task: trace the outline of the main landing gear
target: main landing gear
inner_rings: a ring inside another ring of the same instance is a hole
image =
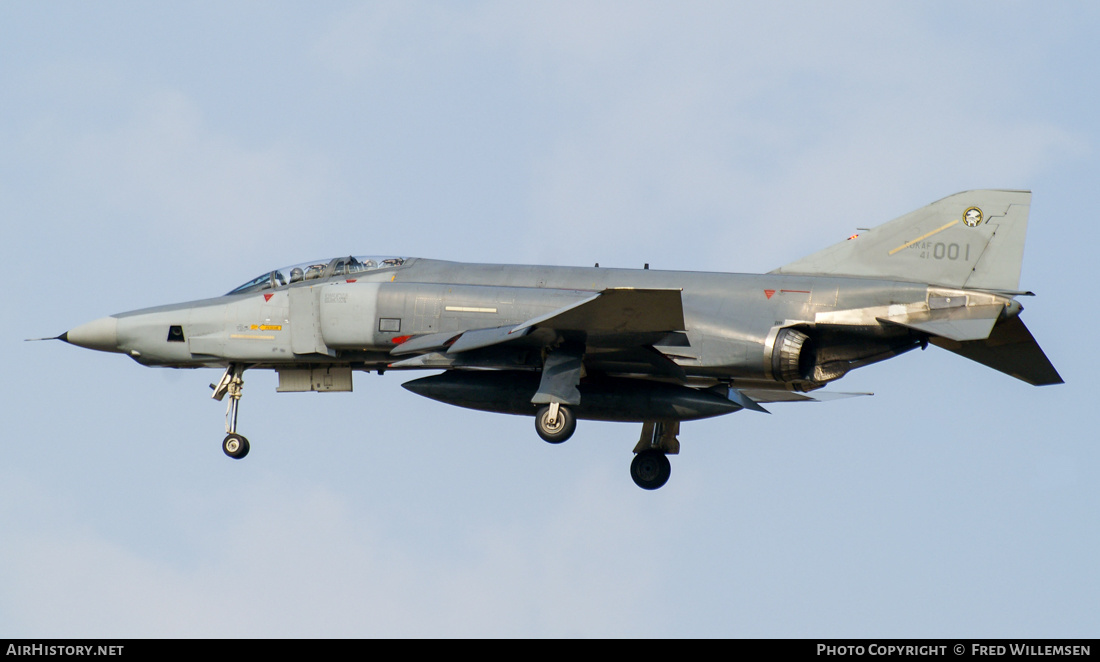
[[[663,486],[669,478],[671,470],[670,463],[665,453],[657,450],[647,450],[636,454],[631,463],[630,471],[632,479],[640,487],[647,490],[656,490]]]
[[[631,477],[638,486],[647,490],[655,490],[665,485],[671,475],[671,466],[667,456],[679,453],[679,442],[676,435],[679,431],[679,421],[648,421],[643,423],[641,436],[634,450],[635,455],[630,467]],[[556,402],[540,407],[535,416],[535,426],[537,434],[545,441],[555,444],[562,443],[572,436],[576,428],[576,417],[568,406]]]
[[[555,402],[540,408],[535,416],[535,425],[537,433],[543,440],[555,444],[562,443],[571,437],[576,428],[576,418],[569,408]]]
[[[232,459],[242,459],[248,454],[250,447],[248,440],[242,435],[236,433],[237,418],[239,403],[242,396],[243,382],[242,376],[246,366],[235,364],[230,364],[217,385],[211,385],[214,390],[212,398],[221,401],[227,394],[229,398],[226,414],[226,430],[227,434],[222,443],[223,452]]]
[[[670,478],[671,468],[667,455],[679,453],[679,442],[677,438],[679,427],[679,421],[645,421],[639,441],[634,450],[635,457],[631,464],[631,477],[638,486],[647,490],[656,490],[663,486]]]

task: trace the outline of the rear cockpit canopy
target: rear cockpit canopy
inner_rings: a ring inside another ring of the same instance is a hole
[[[301,281],[320,280],[336,277],[343,277],[396,268],[404,265],[408,258],[385,256],[348,256],[335,258],[329,261],[312,261],[286,267],[267,272],[230,291],[226,295],[232,295],[281,288]]]

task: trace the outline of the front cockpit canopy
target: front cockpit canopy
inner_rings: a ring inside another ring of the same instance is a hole
[[[318,280],[341,276],[349,276],[399,267],[405,263],[408,258],[396,257],[362,256],[349,256],[335,258],[329,261],[316,261],[303,263],[267,272],[230,291],[227,295],[247,293],[279,288],[302,281]]]

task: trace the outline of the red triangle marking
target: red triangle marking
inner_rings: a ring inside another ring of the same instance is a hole
[[[765,289],[764,292],[766,296],[769,300],[774,295],[776,290],[772,289]]]
[[[271,297],[272,299],[273,294],[269,293],[263,295],[265,299],[265,301],[270,301]]]

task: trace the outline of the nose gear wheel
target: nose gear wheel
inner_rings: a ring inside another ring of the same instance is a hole
[[[248,454],[250,447],[248,440],[240,434],[230,433],[224,439],[222,445],[224,453],[229,457],[235,459],[242,459]]]

